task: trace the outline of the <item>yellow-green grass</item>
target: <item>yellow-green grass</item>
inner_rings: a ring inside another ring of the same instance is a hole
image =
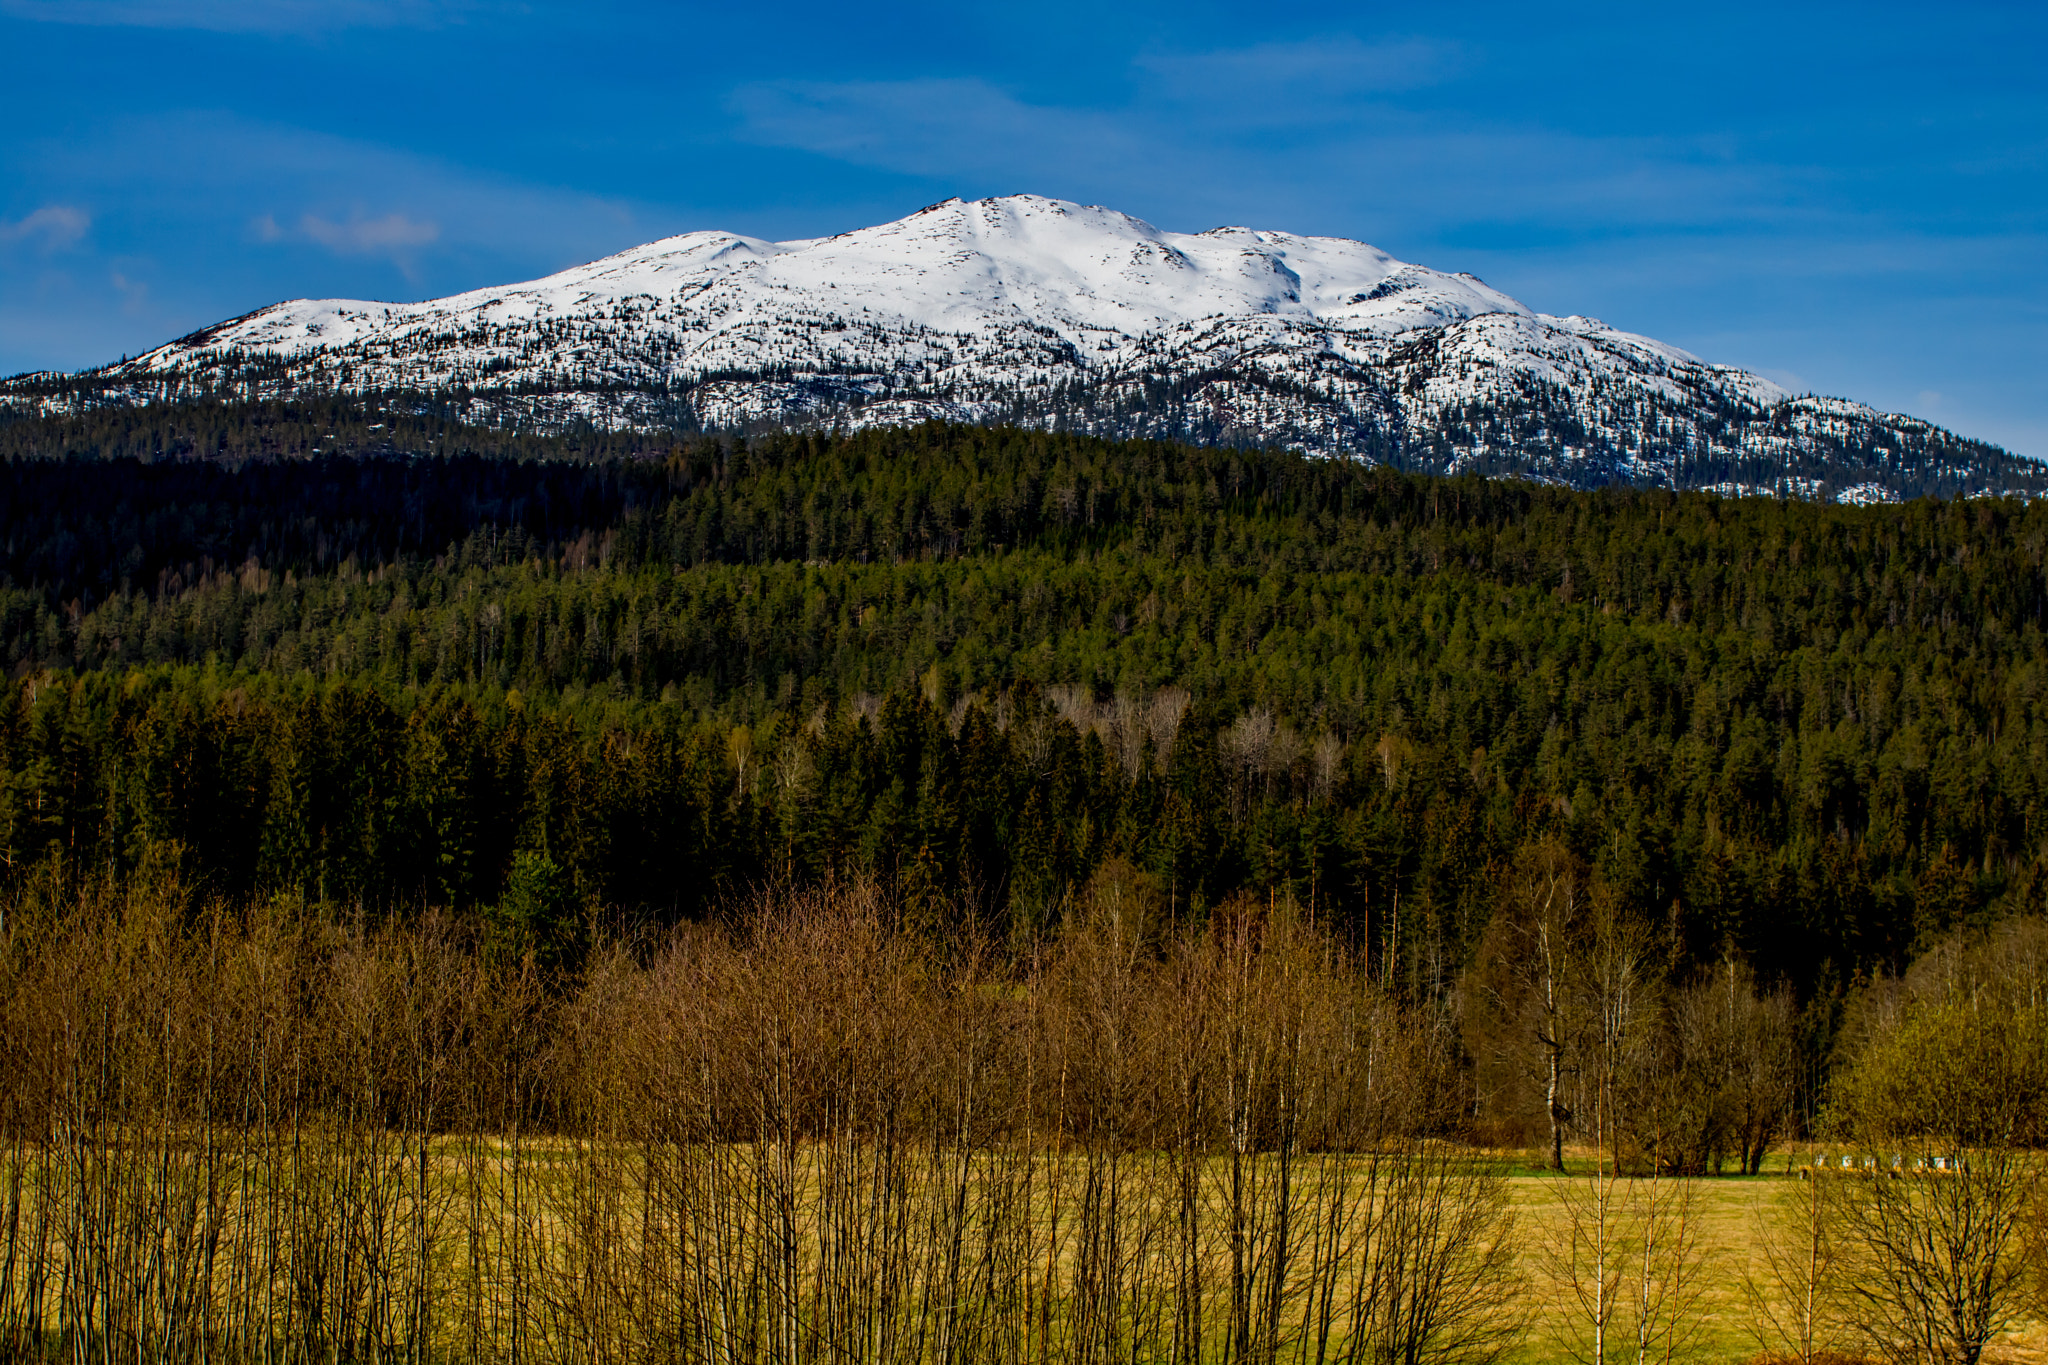
[[[1717,1175],[1690,1181],[1701,1256],[1688,1344],[1681,1358],[1704,1361],[1740,1362],[1768,1350],[1787,1350],[1792,1343],[1774,1341],[1753,1308],[1752,1292],[1774,1293],[1763,1255],[1770,1204],[1822,1154],[1839,1155],[1841,1148],[1807,1145],[1776,1149],[1757,1176]],[[1519,1356],[1524,1365],[1566,1365],[1575,1359],[1571,1344],[1580,1334],[1569,1321],[1564,1291],[1555,1281],[1548,1254],[1568,1225],[1560,1181],[1584,1182],[1592,1163],[1589,1153],[1569,1153],[1565,1177],[1539,1168],[1534,1157],[1514,1160],[1508,1180],[1510,1205],[1517,1215],[1525,1289],[1536,1308]],[[2048,1365],[2048,1323],[2024,1321],[1994,1344],[1986,1359],[2011,1365]]]
[[[1689,1350],[1683,1353],[1697,1359],[1733,1361],[1746,1358],[1760,1349],[1743,1283],[1745,1273],[1762,1274],[1757,1260],[1758,1208],[1783,1180],[1783,1176],[1738,1177],[1722,1176],[1692,1181],[1701,1255]],[[1556,1283],[1547,1254],[1565,1233],[1566,1219],[1560,1181],[1583,1179],[1575,1173],[1572,1177],[1524,1173],[1509,1178],[1510,1200],[1520,1228],[1525,1290],[1536,1309],[1523,1353],[1530,1361],[1566,1361],[1572,1358],[1569,1344],[1579,1333],[1569,1318],[1566,1289]]]
[[[1687,1182],[1700,1253],[1691,1293],[1695,1295],[1677,1359],[1739,1363],[1764,1351],[1791,1345],[1760,1334],[1751,1294],[1773,1292],[1760,1254],[1771,1204],[1810,1166],[1819,1148],[1801,1147],[1774,1152],[1763,1175],[1714,1175]],[[1569,1365],[1584,1334],[1574,1320],[1568,1292],[1555,1278],[1552,1255],[1567,1227],[1566,1195],[1570,1186],[1583,1191],[1593,1162],[1589,1153],[1575,1152],[1563,1176],[1541,1169],[1532,1156],[1506,1158],[1508,1203],[1515,1215],[1529,1328],[1513,1355],[1516,1365]],[[461,1197],[471,1190],[468,1172],[482,1173],[500,1201],[514,1145],[502,1138],[441,1138],[430,1143],[435,1182],[452,1198],[440,1231],[448,1240],[442,1272],[459,1281],[471,1269],[460,1243]],[[580,1159],[593,1153],[593,1144],[545,1137],[516,1144],[528,1187],[526,1198],[544,1206],[529,1212],[529,1226],[549,1242],[564,1234],[562,1210],[552,1203]],[[2048,1365],[2048,1324],[2024,1323],[1997,1343],[1989,1359],[2008,1365]],[[1633,1350],[1610,1346],[1610,1360],[1633,1361]],[[484,1242],[495,1249],[505,1229],[493,1226]],[[1476,1160],[1500,1160],[1499,1154],[1474,1153]],[[467,1165],[459,1154],[466,1151],[482,1165]]]

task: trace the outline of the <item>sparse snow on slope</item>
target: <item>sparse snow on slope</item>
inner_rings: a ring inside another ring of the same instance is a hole
[[[95,375],[102,389],[133,400],[203,391],[276,396],[315,391],[452,394],[486,420],[723,428],[810,422],[859,426],[929,420],[995,421],[1209,441],[1268,442],[1430,468],[1519,472],[1572,481],[1776,487],[1805,478],[1866,501],[1900,482],[1863,457],[1883,445],[1916,471],[1968,462],[1945,432],[1836,400],[1796,400],[1767,381],[1587,318],[1542,316],[1473,277],[1406,264],[1365,243],[1235,227],[1175,234],[1116,211],[1027,195],[937,204],[904,219],[828,238],[778,243],[715,231],[674,236],[532,282],[409,305],[336,300],[286,302],[205,330]]]

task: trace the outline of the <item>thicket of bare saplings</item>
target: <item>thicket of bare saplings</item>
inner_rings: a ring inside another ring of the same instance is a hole
[[[1785,1006],[1730,967],[1690,987],[1666,981],[1658,935],[1553,850],[1535,849],[1510,872],[1491,950],[1455,997],[1419,1005],[1365,971],[1336,938],[1283,901],[1229,902],[1197,922],[1170,923],[1136,874],[1100,877],[1056,934],[1022,950],[914,921],[871,889],[761,894],[720,921],[597,944],[572,973],[550,973],[470,919],[367,920],[300,903],[210,904],[167,882],[28,882],[0,912],[0,1358],[115,1364],[382,1362],[1236,1361],[1489,1365],[1549,1302],[1542,1350],[1600,1364],[1684,1357],[1708,1273],[1694,1176],[1724,1150],[1751,1171],[1782,1115],[1790,1081],[1750,1055],[1782,1050]],[[2048,1243],[2027,1149],[2048,1133],[2048,1033],[2038,1000],[2048,929],[2024,922],[1861,996],[1834,1093],[1833,1130],[1862,1152],[1931,1164],[1803,1182],[1765,1239],[1759,1332],[1787,1356],[1970,1365],[2021,1307]],[[1578,1149],[1541,1230],[1516,1227],[1502,1170],[1471,1143],[1519,1084],[1550,1154]]]
[[[0,1014],[0,1354],[108,1364],[118,1361],[1490,1361],[1518,1332],[1511,1221],[1499,1173],[1439,1136],[1455,1122],[1452,1029],[1371,986],[1333,942],[1280,907],[1231,907],[1197,932],[1163,933],[1136,899],[1107,893],[1035,957],[997,961],[970,941],[906,931],[868,894],[769,899],[733,923],[598,951],[575,980],[550,982],[451,923],[351,924],[287,905],[230,913],[163,889],[42,886],[7,907]]]

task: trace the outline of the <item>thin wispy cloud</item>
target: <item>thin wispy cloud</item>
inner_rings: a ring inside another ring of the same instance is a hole
[[[428,27],[459,20],[476,6],[466,0],[0,0],[0,15],[39,22],[85,25],[207,30],[222,32],[297,33],[328,31],[351,28]]]
[[[371,218],[359,210],[338,221],[312,213],[302,214],[292,230],[280,226],[274,214],[263,214],[252,223],[253,234],[262,242],[310,241],[339,256],[377,256],[392,262],[410,282],[419,278],[419,251],[442,237],[439,223],[417,219],[398,211]]]
[[[1198,65],[1165,67],[1177,91],[1172,102],[1138,101],[1114,108],[1031,103],[978,78],[831,83],[768,82],[742,86],[730,100],[746,138],[862,166],[1009,189],[1026,187],[1114,204],[1168,202],[1210,221],[1169,224],[1180,228],[1240,220],[1247,199],[1266,205],[1259,225],[1330,231],[1339,225],[1409,239],[1455,224],[1501,221],[1687,226],[1784,212],[1785,187],[1768,169],[1730,163],[1694,142],[1673,139],[1593,137],[1538,128],[1481,125],[1459,128],[1393,109],[1332,124],[1314,99],[1279,99],[1292,82],[1345,80],[1363,90],[1362,57],[1426,65],[1440,56],[1404,46],[1396,54],[1362,47],[1326,60],[1292,46],[1177,59]],[[1212,87],[1200,137],[1192,137],[1180,103],[1202,87],[1203,70],[1230,74]],[[1277,125],[1295,131],[1283,156],[1269,144]]]
[[[812,152],[856,164],[924,177],[994,171],[1026,178],[1054,170],[1112,173],[1143,149],[1143,142],[1115,119],[1097,111],[1030,104],[979,78],[939,78],[886,82],[763,82],[740,86],[729,100],[748,140]]]
[[[131,315],[140,315],[145,311],[149,300],[149,287],[147,283],[132,279],[123,271],[114,271],[109,273],[109,282],[121,297],[124,311]]]
[[[333,223],[314,215],[305,215],[300,222],[301,231],[317,242],[342,254],[388,254],[424,246],[440,238],[440,229],[437,223],[416,221],[401,213],[391,213],[375,219],[356,218],[344,223]]]
[[[0,220],[0,243],[27,242],[40,246],[44,251],[55,251],[74,245],[82,239],[90,229],[91,217],[87,212],[74,206],[58,204],[41,207],[17,221]]]
[[[1335,34],[1321,39],[1191,53],[1153,51],[1138,55],[1133,65],[1146,77],[1148,92],[1178,101],[1207,107],[1226,106],[1233,117],[1241,117],[1250,105],[1260,106],[1275,121],[1315,122],[1342,112],[1329,104],[1435,86],[1456,75],[1462,64],[1461,48],[1443,41],[1409,38],[1370,42],[1349,34]]]
[[[48,186],[56,207],[119,201],[119,213],[69,216],[44,209],[0,224],[0,371],[95,364],[285,297],[419,298],[537,276],[673,231],[674,218],[615,199],[481,172],[443,159],[326,133],[220,114],[183,113],[142,120],[118,120],[42,141],[18,140],[0,149],[0,178]],[[205,265],[163,259],[165,242],[206,243]]]
[[[16,152],[38,176],[68,180],[81,197],[116,192],[145,212],[237,240],[265,242],[316,246],[333,255],[429,263],[438,256],[488,253],[490,257],[556,268],[634,244],[654,228],[641,225],[639,211],[620,200],[483,173],[433,157],[332,134],[220,115],[192,113],[140,122],[116,121],[89,135]]]

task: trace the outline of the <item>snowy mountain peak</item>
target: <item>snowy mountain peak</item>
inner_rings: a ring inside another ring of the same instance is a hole
[[[803,315],[984,335],[1030,322],[1090,350],[1216,319],[1285,317],[1382,337],[1495,312],[1531,316],[1527,307],[1472,278],[1406,264],[1365,243],[1238,228],[1178,235],[1116,210],[1027,195],[971,201],[950,199],[896,221],[827,238],[776,243],[725,232],[695,232],[653,242],[534,282],[413,304],[301,300],[280,304],[204,334],[206,348],[297,355],[390,333],[435,333],[465,313],[505,321],[565,316],[642,301],[655,307],[702,295],[700,316],[726,320],[713,334],[747,327],[764,297]],[[191,338],[143,356],[144,370],[191,355]]]
[[[220,324],[84,378],[102,395],[139,399],[194,392],[281,394],[309,390],[457,395],[475,416],[498,420],[721,428],[816,422],[867,425],[931,419],[1017,422],[1209,441],[1280,443],[1427,468],[1513,471],[1578,482],[1690,483],[1900,492],[1998,456],[1922,424],[1858,407],[1849,415],[1587,316],[1544,316],[1475,277],[1403,262],[1367,243],[1234,225],[1178,234],[1110,208],[1022,194],[933,204],[901,219],[824,238],[775,242],[717,230],[682,233],[529,282],[414,303],[296,299]]]

